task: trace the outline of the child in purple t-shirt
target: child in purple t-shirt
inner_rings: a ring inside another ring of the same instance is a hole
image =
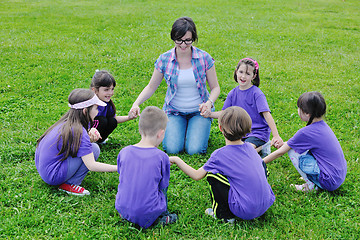
[[[90,195],[89,191],[80,186],[88,171],[107,172],[115,172],[118,166],[101,163],[96,161],[100,153],[100,148],[95,142],[100,138],[97,129],[88,129],[98,112],[97,107],[106,105],[91,90],[87,89],[75,89],[70,94],[68,98],[70,110],[58,121],[47,130],[38,140],[35,155],[35,161],[36,167],[42,179],[47,183],[51,185],[60,185],[59,190],[75,195]]]
[[[226,144],[227,145],[213,152],[209,160],[200,168],[196,170],[177,157],[171,157],[170,162],[175,164],[186,174],[195,180],[200,180],[206,176],[211,188],[212,208],[206,209],[205,213],[228,222],[233,222],[236,217],[247,220],[253,219],[264,214],[276,199],[270,186],[267,181],[265,171],[260,156],[250,144],[242,141],[246,133],[250,132],[251,126],[251,121],[250,117],[244,109],[236,106],[232,106],[222,111],[219,117],[219,128],[225,138]]]
[[[234,79],[239,85],[230,91],[224,103],[222,110],[224,110],[231,106],[239,106],[246,110],[250,116],[252,121],[252,125],[251,132],[246,135],[244,141],[249,143],[259,152],[264,149],[261,153],[262,157],[263,157],[270,153],[270,144],[265,144],[269,141],[270,133],[271,131],[273,135],[273,138],[270,143],[277,148],[282,147],[283,141],[279,135],[275,122],[272,116],[264,93],[258,88],[260,83],[259,72],[259,65],[256,60],[249,58],[245,58],[240,60],[234,73]],[[205,117],[218,118],[221,112],[222,111],[217,112],[206,112],[203,116]]]
[[[341,146],[331,128],[324,122],[323,117],[326,111],[326,105],[325,100],[319,92],[306,92],[300,96],[297,102],[298,109],[298,113],[302,121],[307,122],[307,126],[301,129],[279,149],[264,158],[265,163],[270,162],[288,152],[290,158],[295,168],[306,182],[304,185],[294,185],[296,190],[307,191],[317,190],[319,188],[331,191],[335,190],[344,182],[347,171],[347,164]]]
[[[134,117],[124,116],[117,116],[115,106],[111,98],[113,96],[116,83],[115,79],[108,71],[102,70],[101,71],[97,70],[93,76],[92,81],[90,86],[92,90],[97,95],[99,99],[107,104],[98,108],[99,112],[95,118],[93,127],[97,129],[100,134],[100,138],[96,143],[106,143],[108,137],[114,130],[117,126],[117,124],[131,120]]]
[[[175,222],[177,219],[177,214],[170,214],[167,210],[167,189],[169,185],[170,171],[170,164],[168,155],[157,148],[164,138],[165,131],[168,119],[166,115],[161,109],[151,106],[144,109],[140,116],[139,123],[139,131],[141,135],[141,141],[134,145],[123,148],[120,152],[117,159],[119,178],[118,192],[116,196],[115,207],[119,213],[120,217],[138,225],[143,228],[147,228],[151,226],[159,223],[163,225]]]

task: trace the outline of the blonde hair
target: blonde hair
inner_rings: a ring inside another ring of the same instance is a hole
[[[142,136],[147,136],[151,137],[156,135],[157,134],[159,130],[165,130],[167,124],[168,118],[164,111],[157,107],[153,106],[147,106],[141,113],[139,121],[139,131]]]
[[[222,132],[225,138],[231,141],[235,141],[240,139],[250,132],[252,123],[252,121],[249,115],[243,108],[236,106],[231,106],[222,111],[219,118],[219,124],[222,128]]]

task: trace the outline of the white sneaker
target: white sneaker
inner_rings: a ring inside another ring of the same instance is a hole
[[[261,154],[260,154],[263,159],[265,157],[271,153],[271,141],[268,141],[268,142],[263,145],[262,144]]]

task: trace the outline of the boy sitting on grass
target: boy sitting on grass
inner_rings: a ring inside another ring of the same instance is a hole
[[[216,150],[212,154],[210,158],[202,167],[197,170],[188,165],[178,157],[172,157],[170,160],[171,164],[175,163],[182,171],[194,180],[200,180],[206,176],[211,188],[212,208],[206,209],[205,213],[219,219],[232,223],[236,217],[247,220],[253,219],[264,214],[273,203],[275,199],[274,193],[267,181],[266,175],[261,158],[251,144],[242,141],[241,139],[250,131],[252,122],[247,112],[243,109],[237,106],[233,106],[223,110],[219,118],[219,128],[225,138],[226,146]]]
[[[151,226],[159,223],[163,225],[176,222],[177,218],[177,214],[170,214],[167,210],[167,189],[169,185],[170,171],[170,163],[168,155],[157,148],[164,138],[165,131],[168,119],[165,113],[161,109],[151,106],[145,108],[141,114],[139,121],[139,131],[141,135],[141,141],[137,144],[125,147],[120,152],[117,159],[118,173],[120,174],[119,179],[118,191],[116,197],[115,207],[119,213],[121,218],[125,219],[143,228],[147,228]]]

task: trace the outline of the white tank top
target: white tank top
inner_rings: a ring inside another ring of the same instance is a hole
[[[192,68],[187,69],[180,69],[178,79],[177,88],[177,92],[169,104],[176,109],[181,112],[191,112],[198,111],[199,106],[202,102],[196,83]]]

